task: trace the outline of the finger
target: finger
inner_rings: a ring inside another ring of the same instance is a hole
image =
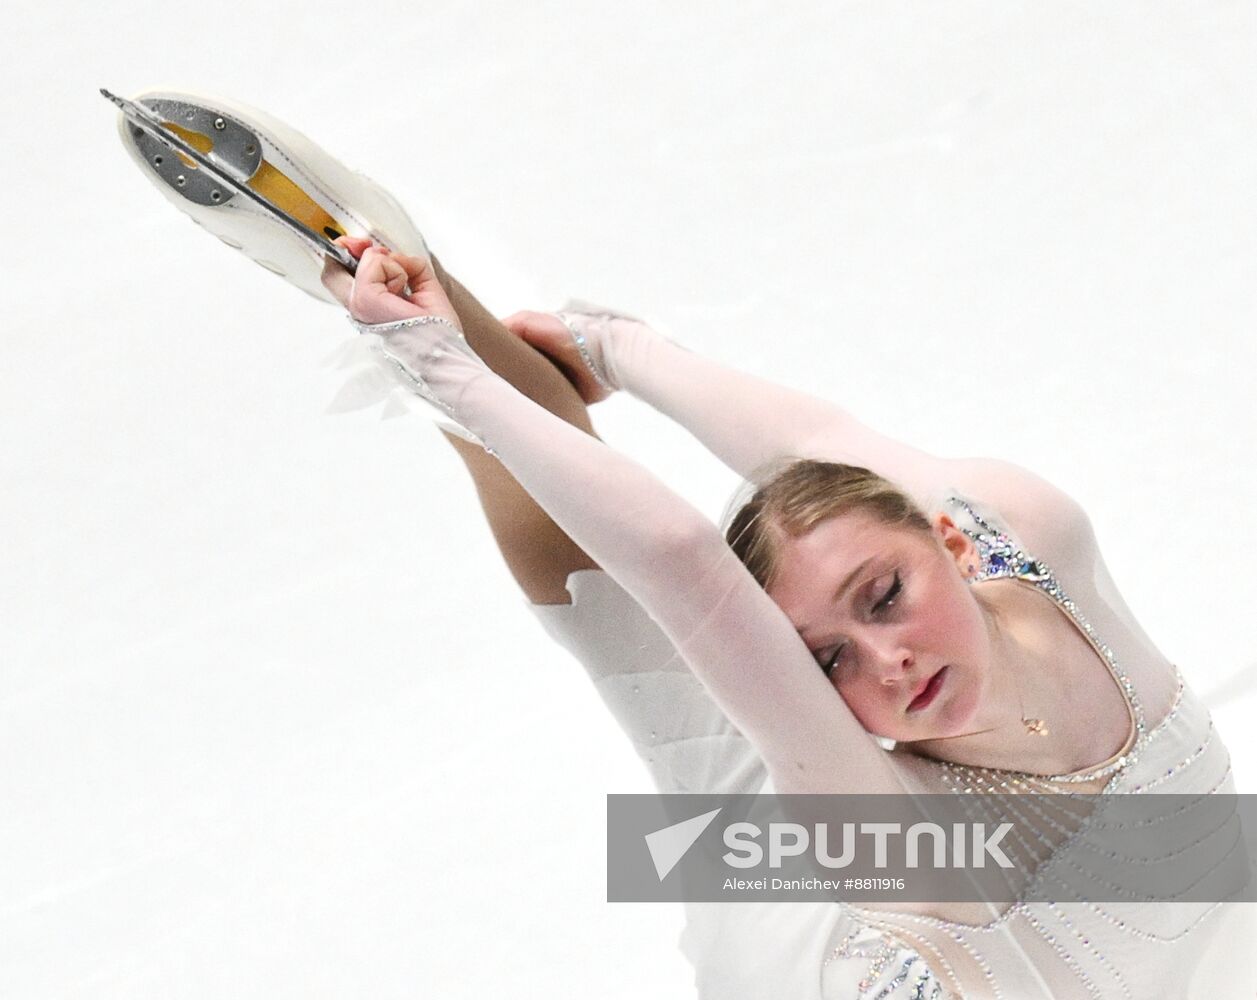
[[[385,269],[386,257],[377,252],[372,248],[368,248],[361,258],[350,290],[348,303],[351,314],[360,319],[371,311],[371,304],[382,296],[387,296],[386,282],[388,276]]]
[[[387,255],[387,249],[380,252],[385,255],[384,262],[386,277],[385,285],[390,294],[401,296],[406,292],[409,278],[405,270],[398,265],[396,261]]]
[[[390,283],[404,285],[405,271],[386,255],[374,247],[365,252],[361,261],[350,292],[348,306],[351,317],[363,323],[374,323],[387,322],[415,315],[419,312],[413,303],[389,290]]]
[[[432,266],[430,258],[407,255],[399,253],[393,253],[391,258],[405,269],[412,289],[417,288],[419,283],[435,277],[435,271]]]
[[[383,248],[371,247],[364,254],[357,271],[355,287],[370,288],[376,292],[398,295],[405,289],[408,278],[406,271]]]
[[[379,252],[375,246],[368,246],[361,256],[355,279],[355,286],[364,286],[373,284],[384,285],[386,278],[385,266],[388,258]]]
[[[508,330],[525,342],[538,349],[549,353],[571,347],[573,342],[571,333],[567,326],[555,316],[551,314],[526,311],[512,315],[503,321]]]
[[[442,312],[453,311],[430,258],[394,254],[390,260],[404,269],[411,294],[408,299],[413,303],[435,308]]]
[[[356,259],[360,259],[362,255],[368,248],[372,246],[372,241],[368,237],[342,236],[335,239],[334,243],[343,247]]]
[[[528,318],[533,314],[526,311],[519,311],[508,316],[501,318],[500,321],[507,330],[513,333],[519,334],[528,324]]]
[[[500,321],[508,330],[521,335],[527,331],[536,329],[540,327],[553,327],[561,322],[553,315],[529,310],[525,310],[514,313]]]

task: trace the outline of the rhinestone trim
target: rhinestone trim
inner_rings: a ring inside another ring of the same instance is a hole
[[[360,334],[384,334],[426,325],[442,325],[454,332],[459,338],[463,337],[462,331],[453,323],[443,317],[432,315],[421,315],[400,320],[376,324],[369,324],[361,322],[351,316],[351,322]]]
[[[1005,776],[1006,780],[1043,786],[1034,790],[1050,791],[1046,783],[1082,783],[1118,774],[1135,762],[1147,742],[1148,734],[1141,703],[1132,683],[1118,663],[1112,649],[1097,634],[1093,626],[1071,598],[1067,596],[1048,565],[1021,549],[1010,536],[993,526],[964,499],[952,495],[946,502],[963,510],[977,526],[977,530],[962,526],[962,530],[975,542],[981,563],[974,582],[996,579],[1018,579],[1030,583],[1047,595],[1063,610],[1100,657],[1123,692],[1134,721],[1135,738],[1129,750],[1114,760],[1087,770],[1058,775],[1034,775],[1024,772],[987,768],[978,768],[941,762],[946,768],[961,776],[979,772]],[[996,783],[1007,789],[1003,782]]]
[[[947,501],[967,512],[977,530],[962,529],[974,540],[983,564],[977,579],[1015,578],[1027,581],[1048,595],[1080,630],[1125,693],[1134,721],[1134,742],[1119,758],[1083,772],[1051,776],[959,765],[937,760],[944,785],[955,794],[1052,792],[1052,802],[1060,802],[1063,819],[1075,797],[1090,798],[1078,785],[1106,777],[1099,792],[1147,792],[1200,761],[1216,738],[1213,726],[1191,751],[1164,772],[1136,786],[1123,781],[1155,735],[1163,735],[1182,715],[1186,687],[1180,670],[1175,666],[1177,689],[1166,716],[1149,729],[1136,690],[1115,657],[1045,563],[1021,549],[1007,534],[998,530],[967,502],[955,496]],[[1015,921],[1022,921],[1052,950],[1077,983],[1079,994],[1092,997],[1131,996],[1131,989],[1112,959],[1101,951],[1077,916],[1058,903],[1031,904],[1025,900],[1033,890],[1059,881],[1046,861],[1081,837],[1095,816],[1088,814],[1081,826],[1054,846],[1035,825],[1036,836],[1020,843],[1020,849],[1037,857],[1046,848],[1049,856],[1039,864],[1018,900],[987,924],[964,924],[919,914],[897,914],[888,922],[856,907],[847,907],[856,920],[877,930],[888,942],[921,940],[915,949],[921,955],[936,950],[925,929],[948,936],[976,963],[993,997],[1001,994],[990,964],[979,955],[982,935],[993,933]],[[1153,943],[1170,943],[1185,939],[1222,906],[1214,903],[1173,934],[1160,935],[1139,929],[1096,903],[1080,903],[1095,917],[1134,939]],[[1071,828],[1056,821],[1049,805],[1040,801],[1026,806],[1043,820],[1045,829],[1068,834]],[[1210,791],[1217,791],[1226,781],[1230,768]],[[1124,861],[1154,863],[1152,859],[1122,857]],[[1101,972],[1102,985],[1091,977]],[[1108,852],[1098,852],[1099,864]]]
[[[616,388],[607,377],[594,359],[590,351],[586,337],[576,326],[569,313],[560,312],[555,315],[567,329],[583,362],[599,386],[605,390],[613,392]],[[610,316],[595,316],[606,321]]]
[[[369,324],[360,322],[350,315],[350,322],[361,335],[373,335],[370,347],[405,389],[425,400],[446,415],[455,426],[453,432],[480,445],[489,455],[496,455],[495,451],[477,435],[464,426],[451,404],[439,398],[425,379],[404,360],[389,350],[384,341],[384,335],[410,329],[434,325],[443,327],[453,335],[454,344],[438,341],[427,347],[420,361],[435,361],[445,354],[461,352],[472,357],[477,357],[457,325],[441,316],[422,315],[385,323]]]
[[[913,966],[919,964],[911,995],[914,1000],[925,1000],[927,987],[929,1000],[946,1000],[954,995],[945,991],[939,979],[924,960],[920,951],[871,924],[862,924],[855,930],[849,931],[823,962],[824,967],[837,960],[866,959],[870,963],[856,985],[858,1000],[886,1000],[908,981]],[[889,981],[879,987],[886,972],[897,958],[902,963]],[[854,940],[867,929],[873,930],[877,936],[863,941]]]

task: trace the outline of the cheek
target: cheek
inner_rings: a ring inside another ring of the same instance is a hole
[[[922,600],[913,610],[913,635],[923,649],[954,650],[959,655],[969,655],[985,636],[985,629],[980,610],[968,590],[966,584],[953,585],[951,581],[938,581],[922,596]]]
[[[888,695],[889,689],[882,684],[858,678],[840,681],[834,686],[850,710],[866,731],[885,736],[888,729],[894,726],[897,715]]]

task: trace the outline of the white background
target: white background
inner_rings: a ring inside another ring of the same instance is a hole
[[[544,640],[494,551],[457,458],[425,421],[322,416],[339,382],[319,364],[350,333],[342,318],[198,231],[151,190],[122,151],[100,85],[128,95],[164,84],[237,97],[287,120],[398,193],[446,263],[500,314],[580,295],[645,313],[694,349],[840,401],[874,424],[940,453],[1010,457],[1061,483],[1089,508],[1116,579],[1145,626],[1214,707],[1244,790],[1257,791],[1253,456],[1257,441],[1251,398],[1257,294],[1257,7],[1243,3],[741,3],[735,11],[679,2],[336,4],[281,0],[246,8],[122,0],[91,8],[43,2],[7,16],[3,88],[5,252],[0,623],[0,989],[10,998],[688,997],[690,973],[675,948],[678,911],[604,903],[604,793],[647,790],[647,780],[576,665]],[[716,516],[735,482],[682,433],[620,399],[600,408],[599,428]]]

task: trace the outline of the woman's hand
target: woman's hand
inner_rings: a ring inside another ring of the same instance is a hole
[[[356,274],[352,276],[342,265],[328,258],[323,269],[322,282],[358,322],[370,324],[384,323],[424,315],[440,316],[461,330],[461,324],[428,258],[404,255],[373,244],[369,238],[343,236],[335,240],[360,262]]]
[[[570,382],[587,406],[605,399],[614,391],[599,382],[582,356],[569,328],[553,314],[528,311],[520,311],[502,320],[504,326],[512,333],[548,358]]]

